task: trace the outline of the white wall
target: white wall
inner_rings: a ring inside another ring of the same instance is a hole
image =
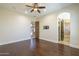
[[[58,39],[57,35],[58,37],[57,30],[57,24],[56,15],[54,14],[51,14],[47,15],[41,18],[40,21],[40,39],[42,39],[53,42],[57,42],[57,37]],[[45,25],[49,26],[49,29],[47,30],[43,29],[43,25],[44,27]]]
[[[70,42],[70,46],[77,48],[78,48],[79,44],[77,43],[79,43],[79,39],[77,38],[79,38],[78,34],[79,34],[78,30],[79,28],[79,21],[78,23],[79,19],[79,4],[74,4],[69,6],[54,12],[52,12],[52,13],[45,16],[41,18],[40,19],[40,39],[42,39],[53,42],[58,42],[58,33],[57,20],[57,16],[61,13],[65,12],[69,12],[71,15],[71,30],[70,28],[71,32],[71,37]],[[44,30],[42,29],[44,25],[49,25],[49,29],[48,30]]]
[[[0,45],[6,44],[19,41],[24,40],[30,39],[31,38],[30,34],[31,30],[30,25],[31,17],[20,14],[6,9],[4,8],[0,8]]]

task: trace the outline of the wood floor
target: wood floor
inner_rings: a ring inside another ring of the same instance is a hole
[[[54,43],[42,40],[38,41],[37,39],[33,39],[34,40],[27,40],[15,43],[5,45],[1,45],[0,48],[0,56],[79,56],[79,49],[73,48],[62,44]],[[36,40],[36,42],[34,41]]]

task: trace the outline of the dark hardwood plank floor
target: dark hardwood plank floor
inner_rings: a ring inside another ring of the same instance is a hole
[[[79,49],[74,48],[61,44],[49,42],[44,40],[40,40],[40,41],[36,39],[32,39],[34,40],[27,40],[15,43],[3,45],[0,46],[0,56],[79,56]],[[35,40],[36,40],[36,41],[35,42]]]

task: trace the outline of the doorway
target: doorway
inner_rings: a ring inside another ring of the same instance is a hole
[[[31,36],[31,47],[32,49],[40,47],[39,46],[39,21],[32,21],[31,26],[32,31]]]
[[[35,38],[38,39],[39,39],[39,21],[36,21],[35,24]]]
[[[58,18],[58,42],[65,45],[70,45],[70,22],[71,24],[70,19],[70,13],[64,12],[65,13],[61,13],[58,17],[57,20]]]

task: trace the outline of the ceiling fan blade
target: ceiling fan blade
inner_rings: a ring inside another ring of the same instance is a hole
[[[35,10],[33,9],[30,11],[33,12]]]
[[[40,14],[40,10],[36,10],[39,12]]]
[[[26,5],[24,6],[31,7],[33,8],[33,6]]]
[[[42,6],[37,8],[41,9],[44,9],[46,7],[44,6]]]

